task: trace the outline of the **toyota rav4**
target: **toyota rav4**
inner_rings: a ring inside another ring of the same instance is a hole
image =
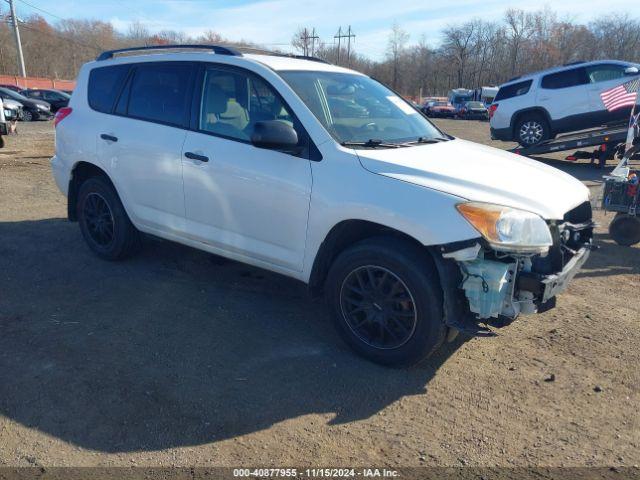
[[[325,293],[338,331],[357,352],[376,362],[397,366],[415,364],[459,332],[485,336],[519,316],[547,310],[588,257],[593,227],[587,187],[569,175],[538,162],[453,137],[437,128],[409,103],[383,85],[362,74],[311,58],[243,53],[227,46],[155,47],[106,52],[82,67],[70,105],[59,110],[56,117],[56,152],[50,163],[58,186],[68,198],[68,218],[77,222],[88,247],[104,260],[121,260],[141,248],[141,233],[154,235],[292,277],[308,284],[313,294]]]

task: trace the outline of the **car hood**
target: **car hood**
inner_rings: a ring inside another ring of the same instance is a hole
[[[546,219],[561,219],[566,212],[589,199],[589,191],[579,180],[557,169],[536,161],[498,149],[459,139],[433,144],[428,144],[398,149],[356,150],[363,168],[371,172],[451,194],[469,200],[511,206],[536,213]]]

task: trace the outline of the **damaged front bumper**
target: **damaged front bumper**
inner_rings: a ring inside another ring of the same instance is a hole
[[[578,272],[587,260],[590,254],[591,248],[586,246],[577,251],[561,272],[556,274],[542,275],[531,272],[523,272],[519,275],[517,285],[519,290],[528,291],[540,297],[542,304],[545,304],[551,299],[565,290],[570,282]]]
[[[501,327],[509,324],[521,314],[541,313],[554,307],[557,295],[567,289],[568,285],[588,259],[592,248],[592,235],[594,224],[590,219],[580,223],[558,222],[550,226],[555,243],[546,254],[524,255],[513,252],[497,252],[480,239],[440,246],[435,258],[444,291],[445,322],[448,326],[471,335],[491,335],[495,334],[489,327]]]

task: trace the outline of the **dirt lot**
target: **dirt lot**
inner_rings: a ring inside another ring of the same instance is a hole
[[[95,258],[83,243],[77,225],[65,221],[66,202],[53,183],[47,160],[53,152],[52,123],[24,124],[0,154],[0,465],[83,465],[366,466],[474,465],[485,466],[622,466],[640,464],[640,304],[640,248],[619,248],[607,238],[606,227],[611,217],[597,213],[599,249],[552,312],[520,319],[493,338],[455,340],[427,365],[406,371],[377,367],[353,355],[332,330],[323,302],[310,300],[302,283],[167,242],[148,241],[142,255],[122,263],[106,263]],[[450,134],[490,144],[486,122],[438,121]],[[602,172],[588,165],[546,160],[596,187]]]

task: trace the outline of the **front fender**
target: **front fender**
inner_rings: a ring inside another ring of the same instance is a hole
[[[465,199],[459,197],[385,176],[372,173],[361,167],[357,159],[353,157],[341,165],[329,155],[324,155],[325,161],[313,165],[313,190],[310,206],[307,242],[303,274],[308,279],[316,256],[322,243],[334,226],[348,220],[361,220],[378,224],[409,236],[425,246],[438,245],[476,238],[479,234],[456,210],[455,205]]]

